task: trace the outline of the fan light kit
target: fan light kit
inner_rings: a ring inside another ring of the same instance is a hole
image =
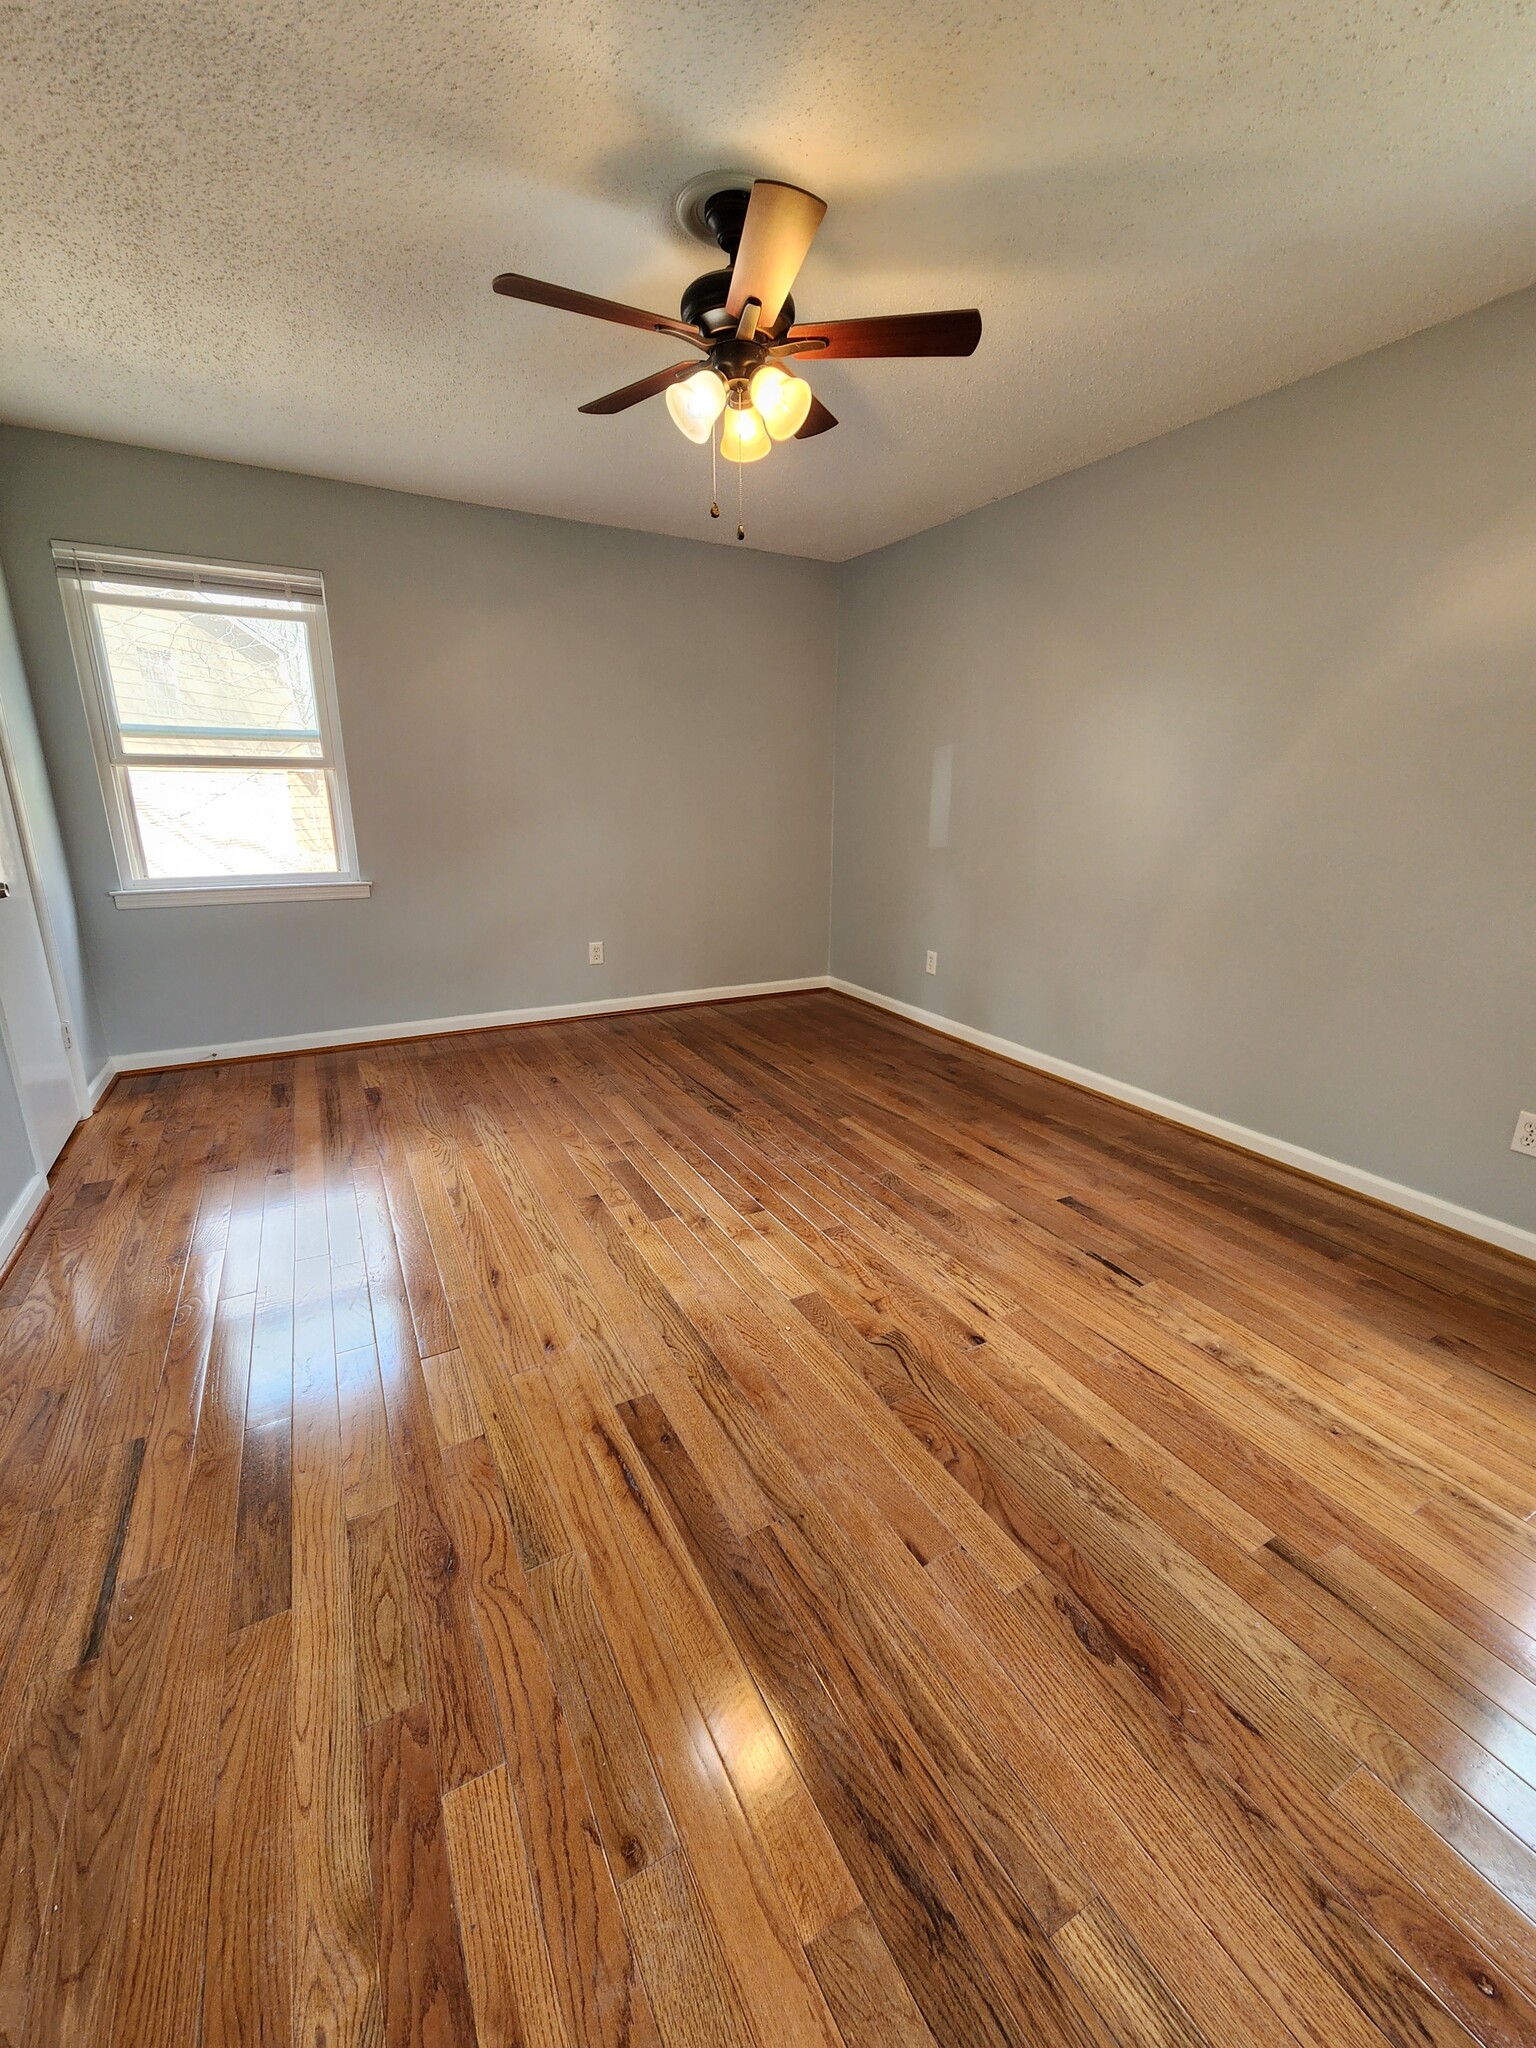
[[[494,289],[503,295],[655,332],[684,342],[706,359],[682,361],[580,407],[585,414],[609,415],[664,393],[672,420],[687,438],[736,466],[739,507],[742,468],[767,456],[776,442],[811,439],[838,424],[791,361],[795,358],[841,359],[971,355],[980,339],[981,319],[975,308],[796,325],[791,289],[827,208],[822,200],[792,185],[722,173],[719,190],[712,179],[696,180],[677,200],[679,221],[716,241],[728,263],[695,279],[682,294],[678,321],[510,272],[495,278]],[[718,493],[711,500],[711,517],[719,517]],[[745,539],[745,523],[739,512],[737,538]]]

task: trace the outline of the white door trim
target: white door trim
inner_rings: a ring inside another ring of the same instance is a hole
[[[82,1057],[80,1022],[74,1011],[60,962],[46,895],[41,885],[33,833],[14,766],[10,735],[4,708],[0,702],[0,771],[4,776],[22,858],[26,867],[36,918],[61,1024],[67,1028],[66,1060],[75,1099],[77,1120],[89,1115],[94,1105]],[[33,1138],[34,1155],[40,1158],[40,1150]]]

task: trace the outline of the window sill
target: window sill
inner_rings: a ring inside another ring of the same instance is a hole
[[[212,907],[250,903],[289,903],[305,901],[363,898],[371,895],[370,881],[325,879],[224,885],[144,886],[122,888],[111,892],[118,909],[157,908],[185,905]]]

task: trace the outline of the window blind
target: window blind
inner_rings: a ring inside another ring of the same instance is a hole
[[[79,584],[124,584],[182,591],[195,598],[236,600],[260,597],[307,603],[323,602],[323,581],[319,571],[249,567],[211,562],[195,563],[180,559],[56,541],[51,546],[58,577]]]

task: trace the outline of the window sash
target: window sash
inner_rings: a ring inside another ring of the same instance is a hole
[[[155,890],[182,888],[238,886],[243,880],[273,888],[289,882],[300,884],[358,879],[353,866],[343,864],[334,869],[258,869],[233,874],[221,871],[206,876],[150,875],[144,850],[141,823],[129,780],[130,774],[158,764],[136,760],[113,768],[126,839],[133,856],[133,873],[123,879],[125,888],[141,886]],[[318,761],[267,763],[243,760],[236,765],[242,770],[302,772],[323,777],[334,845],[339,864],[348,861],[335,776]],[[194,772],[217,768],[220,764],[198,760],[175,760],[173,767]]]
[[[192,771],[221,769],[284,770],[291,772],[327,772],[330,765],[323,755],[245,754],[205,753],[185,754],[120,753],[112,758],[111,766],[125,770],[172,769]]]
[[[118,720],[115,730],[114,764],[138,767],[267,766],[285,765],[318,769],[330,766],[322,728],[251,728],[174,725],[168,721],[149,724],[124,724]],[[189,746],[183,751],[150,749],[141,745],[130,749],[124,742],[158,739],[203,743]],[[239,741],[239,749],[220,750],[218,741]],[[299,744],[313,749],[303,754],[281,751]]]
[[[323,588],[314,572],[248,571],[214,564],[205,572],[195,564],[55,544],[54,553],[99,769],[122,889],[128,891],[227,889],[245,882],[265,889],[360,881],[337,724]],[[179,739],[199,740],[206,732],[212,745],[183,753],[131,752],[125,747],[98,610],[112,604],[212,615],[296,619],[303,625],[316,706],[315,725],[245,730],[165,724],[151,729]],[[183,770],[273,770],[314,774],[324,779],[337,865],[336,869],[163,877],[149,874],[129,773],[153,768]],[[274,752],[228,752],[217,741],[234,737],[318,743],[318,751],[302,756]],[[138,593],[106,593],[89,588],[108,559],[118,580],[138,585]],[[190,591],[186,599],[145,598],[144,587],[167,588],[173,575]],[[240,602],[253,590],[288,600],[282,613]]]
[[[195,753],[159,756],[129,751],[123,744],[124,728],[120,719],[107,650],[98,615],[98,600],[92,592],[81,590],[81,600],[89,633],[108,760],[115,766],[230,766],[242,763],[253,766],[294,765],[293,757],[279,754],[231,753],[212,745]],[[304,765],[328,769],[333,765],[333,750],[321,673],[316,622],[320,615],[317,607],[309,606],[288,616],[303,626],[316,702],[316,725],[279,728],[254,728],[248,733],[233,727],[206,727],[155,723],[146,733],[187,739],[262,738],[319,742],[319,752],[304,758]],[[216,603],[167,607],[207,616],[273,616],[238,611]],[[141,600],[130,600],[137,608],[161,608]]]

